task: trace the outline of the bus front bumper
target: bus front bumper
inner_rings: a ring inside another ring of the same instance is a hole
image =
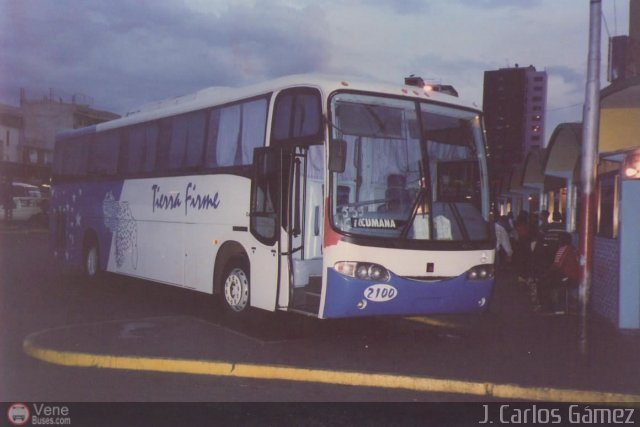
[[[477,313],[485,311],[488,307],[494,278],[482,280],[468,280],[466,273],[460,276],[440,281],[424,281],[402,278],[391,273],[389,280],[385,282],[377,282],[359,279],[343,275],[330,268],[327,271],[326,296],[322,318],[330,318],[399,315],[421,315],[451,313]]]

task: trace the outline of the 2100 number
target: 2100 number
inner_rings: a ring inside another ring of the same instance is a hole
[[[397,296],[397,290],[392,286],[384,284],[377,284],[367,287],[364,291],[364,295],[366,299],[371,301],[378,302],[382,302],[389,301],[393,299]]]

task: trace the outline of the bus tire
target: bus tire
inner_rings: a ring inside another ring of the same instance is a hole
[[[223,276],[221,292],[225,309],[230,313],[236,315],[244,314],[248,312],[250,307],[250,299],[249,264],[247,260],[243,258],[234,258],[228,263]]]
[[[86,278],[90,280],[94,280],[99,276],[101,271],[100,264],[100,252],[97,238],[92,235],[88,236],[84,245],[83,254],[83,272]]]

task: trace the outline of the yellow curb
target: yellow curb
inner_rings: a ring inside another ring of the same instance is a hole
[[[460,325],[453,322],[447,322],[443,320],[425,317],[405,317],[404,319],[433,326],[445,328],[455,329],[460,327]]]
[[[514,399],[536,401],[602,403],[640,403],[640,395],[538,387],[526,387],[510,384],[498,384],[413,376],[346,371],[338,371],[269,365],[261,365],[215,361],[107,355],[60,351],[36,347],[28,337],[24,342],[23,347],[26,354],[43,361],[64,366],[87,367],[218,376],[320,383],[351,386],[401,389],[419,392],[464,394],[503,399]]]

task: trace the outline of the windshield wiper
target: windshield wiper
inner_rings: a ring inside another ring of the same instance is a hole
[[[400,234],[401,239],[407,239],[408,234],[418,214],[418,208],[422,205],[422,212],[429,215],[429,236],[433,236],[433,221],[430,214],[432,210],[429,201],[429,190],[428,181],[426,174],[426,170],[423,161],[418,162],[420,181],[421,181],[417,195],[412,205],[410,217]]]

